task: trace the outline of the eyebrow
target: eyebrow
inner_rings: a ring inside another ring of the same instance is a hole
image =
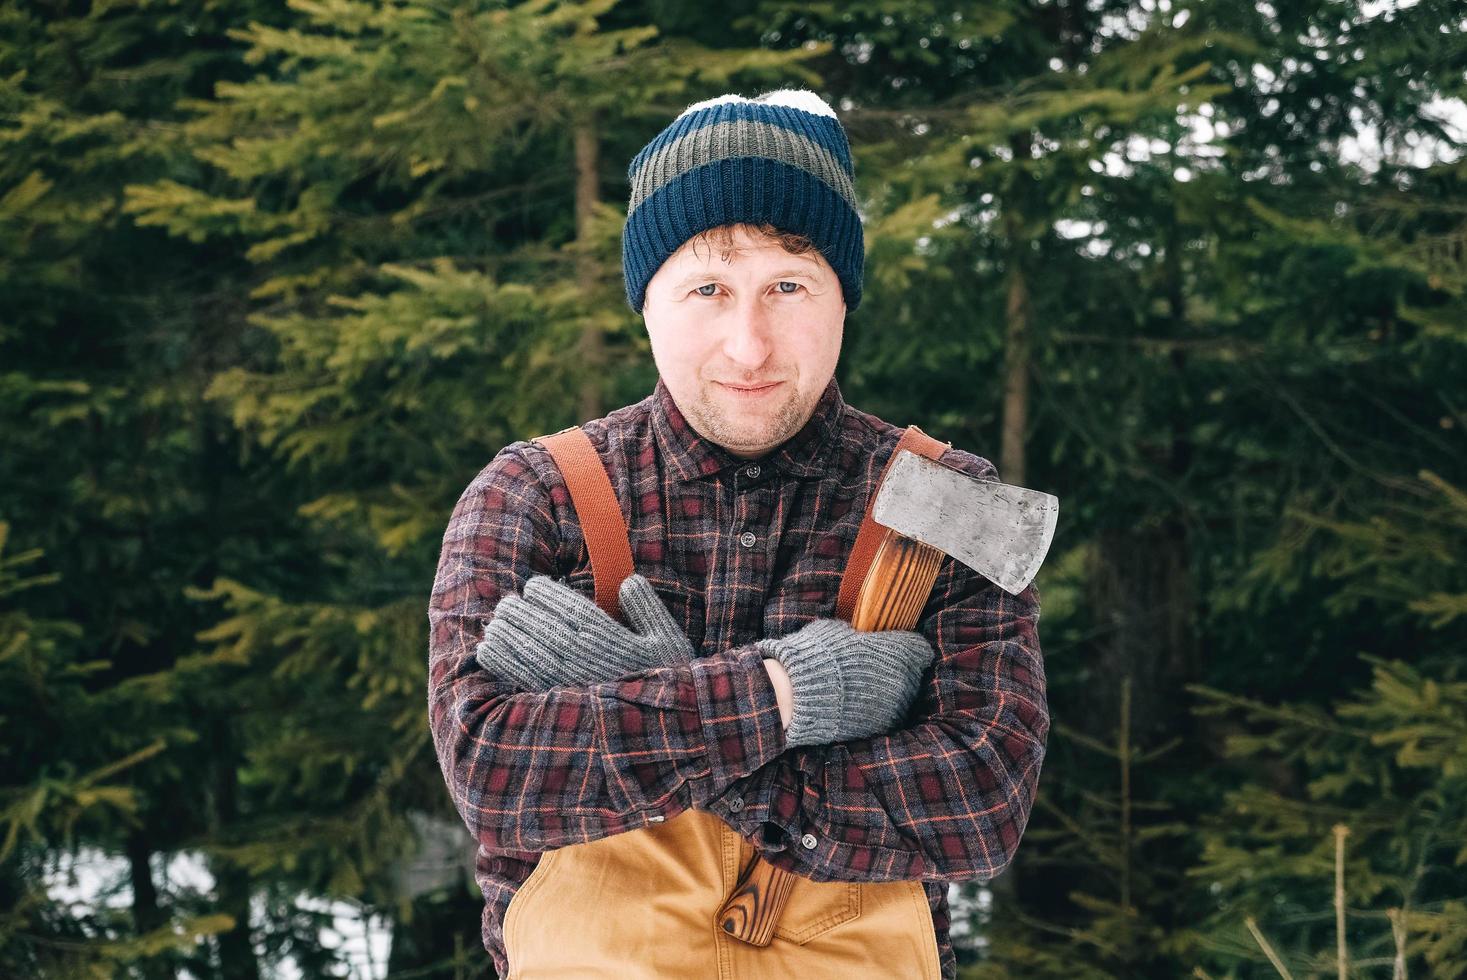
[[[695,284],[702,284],[715,281],[724,282],[724,277],[715,271],[707,271],[692,274],[679,281],[674,288],[678,290],[682,290]],[[786,279],[800,277],[814,280],[818,278],[813,269],[807,267],[803,268],[782,270],[771,275],[770,279]]]

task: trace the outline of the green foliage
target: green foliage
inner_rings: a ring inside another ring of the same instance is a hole
[[[1023,971],[1032,975],[1104,977],[1142,975],[1164,971],[1170,963],[1193,952],[1200,941],[1193,929],[1163,926],[1168,915],[1163,905],[1179,891],[1181,871],[1146,859],[1147,851],[1187,838],[1192,829],[1165,800],[1137,798],[1137,785],[1144,785],[1153,765],[1177,747],[1179,738],[1144,750],[1133,744],[1129,683],[1126,679],[1113,742],[1104,742],[1062,722],[1051,733],[1056,743],[1076,747],[1094,770],[1108,773],[1105,793],[1083,789],[1071,800],[1054,793],[1036,802],[1047,822],[1027,832],[1025,840],[1043,854],[1041,864],[1088,869],[1063,896],[1086,916],[1082,924],[1066,925],[1025,913],[1003,918],[993,931],[994,957],[965,974],[971,978],[999,978]],[[1058,935],[1066,937],[1062,945],[1052,941]]]
[[[1238,714],[1245,728],[1228,739],[1228,756],[1240,765],[1269,775],[1277,785],[1289,771],[1306,777],[1285,790],[1251,782],[1227,794],[1223,809],[1204,827],[1206,843],[1199,864],[1189,872],[1210,885],[1220,904],[1213,920],[1220,936],[1243,914],[1256,916],[1273,937],[1284,937],[1281,954],[1297,973],[1327,969],[1334,957],[1331,919],[1327,913],[1334,856],[1328,828],[1341,823],[1349,829],[1345,875],[1350,949],[1357,960],[1389,962],[1398,948],[1386,912],[1395,909],[1404,927],[1401,945],[1412,972],[1455,978],[1467,972],[1462,953],[1467,936],[1467,896],[1461,886],[1467,853],[1467,685],[1452,666],[1438,678],[1400,661],[1365,655],[1372,668],[1371,687],[1326,711],[1315,707],[1271,706],[1207,688],[1196,689],[1207,700],[1202,712]],[[1218,952],[1262,961],[1256,949],[1250,956],[1234,943],[1217,945]]]
[[[81,630],[75,623],[33,618],[21,604],[23,592],[57,586],[59,575],[31,573],[41,554],[39,549],[9,554],[10,525],[0,520],[0,735],[0,883],[0,972],[7,976],[108,976],[131,955],[91,927],[98,914],[91,910],[75,911],[49,895],[44,874],[52,848],[75,840],[79,826],[103,821],[134,820],[139,807],[138,795],[118,777],[164,749],[159,741],[128,755],[80,770],[78,764],[88,757],[82,748],[88,723],[95,723],[106,695],[88,689],[106,663],[82,660]]]
[[[1226,937],[1240,915],[1253,916],[1286,939],[1279,955],[1298,971],[1327,969],[1336,955],[1323,931],[1327,884],[1334,860],[1326,829],[1337,824],[1349,829],[1349,845],[1343,878],[1348,897],[1347,943],[1358,963],[1399,961],[1430,976],[1458,977],[1467,972],[1467,897],[1462,886],[1467,836],[1467,681],[1460,677],[1461,639],[1447,633],[1467,599],[1461,559],[1467,500],[1460,489],[1428,470],[1416,482],[1400,477],[1394,485],[1413,506],[1403,506],[1394,495],[1384,496],[1365,521],[1310,522],[1326,540],[1320,552],[1324,573],[1342,582],[1329,607],[1344,616],[1366,601],[1400,609],[1450,640],[1386,657],[1362,651],[1359,658],[1371,668],[1368,688],[1336,702],[1273,705],[1200,685],[1201,713],[1237,717],[1241,724],[1226,737],[1226,753],[1243,771],[1263,777],[1228,792],[1219,814],[1204,827],[1202,858],[1191,871],[1218,897],[1215,934]],[[1235,937],[1214,947],[1228,959],[1257,958]]]
[[[655,376],[641,324],[624,303],[619,263],[626,161],[685,104],[720,93],[808,85],[832,100],[851,136],[868,245],[866,302],[848,321],[839,378],[852,404],[997,458],[1014,311],[1028,311],[1027,483],[1064,498],[1063,520],[1040,584],[1054,732],[1027,841],[961,956],[967,976],[1272,975],[1263,940],[1299,975],[1333,968],[1333,825],[1346,824],[1347,936],[1358,976],[1384,975],[1400,937],[1413,975],[1459,976],[1467,939],[1462,891],[1464,689],[1456,662],[1467,641],[1467,450],[1463,161],[1437,101],[1467,94],[1453,1],[1248,3],[738,2],[720,7],[634,0],[193,2],[120,2],[81,8],[12,4],[0,16],[0,511],[12,524],[0,554],[1,974],[259,976],[289,958],[308,976],[341,972],[320,934],[332,898],[393,918],[395,975],[484,971],[475,891],[407,895],[401,874],[428,818],[453,820],[422,716],[423,610],[444,523],[461,489],[501,446],[645,396]],[[119,908],[64,909],[40,889],[43,865],[85,852],[124,857]],[[213,881],[196,890],[152,871],[180,854],[203,860]]]

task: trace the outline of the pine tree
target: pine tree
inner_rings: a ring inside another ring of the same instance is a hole
[[[33,618],[20,602],[28,591],[61,587],[57,573],[34,573],[40,549],[11,553],[9,523],[0,522],[0,728],[6,734],[0,745],[0,869],[0,975],[16,977],[110,977],[133,962],[192,941],[168,928],[119,940],[131,931],[115,910],[102,907],[74,907],[52,896],[49,885],[59,866],[58,854],[80,839],[115,836],[117,829],[137,820],[144,803],[125,780],[129,771],[156,758],[166,747],[162,738],[125,756],[106,759],[92,743],[92,734],[111,709],[128,700],[116,687],[96,687],[108,664],[91,658],[82,627],[70,621]]]
[[[1061,495],[1064,519],[1041,580],[1054,733],[1027,842],[1010,872],[980,890],[994,900],[962,951],[965,967],[1035,976],[1270,973],[1263,942],[1296,969],[1335,969],[1334,825],[1342,824],[1347,957],[1358,968],[1446,972],[1462,955],[1456,856],[1460,725],[1462,436],[1464,170],[1432,100],[1465,94],[1453,4],[1119,2],[784,4],[553,3],[294,2],[290,5],[7,7],[0,24],[0,511],[28,577],[52,584],[8,593],[0,617],[24,639],[0,665],[9,745],[4,810],[19,836],[0,869],[11,924],[0,972],[38,969],[56,936],[113,945],[46,967],[256,977],[289,956],[309,976],[339,971],[341,955],[320,936],[332,898],[394,919],[393,972],[482,974],[478,897],[457,870],[430,886],[404,871],[425,837],[456,833],[421,717],[423,608],[443,525],[458,491],[500,446],[646,395],[653,368],[618,277],[624,162],[691,100],[802,83],[836,104],[851,134],[869,246],[866,303],[848,322],[839,380],[852,403],[995,458],[1002,477]],[[82,847],[126,858],[127,909],[61,910],[34,890],[36,869]],[[155,870],[175,855],[203,855],[214,881],[196,893]],[[1177,834],[1177,814],[1227,814]],[[1218,711],[1187,714],[1186,683]],[[106,791],[79,811],[87,777]]]
[[[850,93],[860,184],[880,188],[870,259],[871,299],[856,319],[844,369],[853,396],[888,418],[911,419],[1000,460],[1000,477],[1052,490],[1068,503],[1042,582],[1054,717],[1115,718],[1123,678],[1133,677],[1137,742],[1184,741],[1154,766],[1158,795],[1187,812],[1215,808],[1222,785],[1212,778],[1226,729],[1209,718],[1189,719],[1183,685],[1200,679],[1239,693],[1308,691],[1317,704],[1345,694],[1360,672],[1339,671],[1333,651],[1366,628],[1380,638],[1403,624],[1360,606],[1351,617],[1318,614],[1367,583],[1363,564],[1324,576],[1297,513],[1337,518],[1341,502],[1369,498],[1424,455],[1450,452],[1430,405],[1462,370],[1457,351],[1398,333],[1407,317],[1447,324],[1456,308],[1429,276],[1370,261],[1371,250],[1312,241],[1289,222],[1326,220],[1342,206],[1357,235],[1378,232],[1386,201],[1418,257],[1451,255],[1460,186],[1408,163],[1371,178],[1344,157],[1355,121],[1377,123],[1400,146],[1437,132],[1430,99],[1459,91],[1447,5],[1427,4],[1372,20],[1362,5],[1048,4],[948,8],[872,3],[828,13],[775,4],[780,44],[820,37],[846,56],[846,74],[817,62],[836,93]],[[1106,882],[1095,860],[1057,861],[1053,852],[1084,854],[1057,844],[1025,849],[998,888],[990,932],[1012,912],[1091,936],[1098,916],[1065,900],[1078,881],[1097,894]],[[1053,739],[1030,835],[1052,841],[1051,805],[1074,816],[1098,790],[1089,759],[1061,734]],[[1157,976],[1191,969],[1210,896],[1179,881],[1153,904],[1173,967],[1156,964]],[[983,955],[1000,964],[1065,956],[1049,935]],[[1195,860],[1201,841],[1174,837],[1145,855],[1162,873]],[[1026,359],[1041,410],[1024,411],[1022,386],[1005,369]],[[1018,430],[1045,455],[1015,467]],[[1420,62],[1420,81],[1404,82],[1400,65]],[[1363,467],[1352,443],[1369,439]],[[1450,425],[1451,397],[1438,403]]]
[[[624,182],[602,193],[602,160],[624,163],[650,135],[634,122],[664,109],[656,100],[692,101],[734,77],[769,78],[809,57],[664,37],[636,11],[617,11],[631,26],[610,27],[612,2],[477,4],[449,10],[435,4],[296,3],[293,23],[235,31],[256,74],[191,102],[187,139],[207,181],[161,180],[128,188],[127,210],[138,222],[178,237],[241,250],[260,272],[250,293],[261,358],[217,373],[209,393],[247,439],[315,493],[298,508],[313,530],[323,573],[288,590],[224,576],[194,595],[226,613],[202,638],[214,661],[246,667],[228,688],[231,701],[246,706],[235,738],[250,764],[241,771],[240,794],[263,812],[235,845],[214,851],[258,881],[355,901],[404,921],[451,917],[454,940],[394,967],[444,971],[464,966],[461,950],[480,950],[478,910],[453,890],[448,908],[432,909],[399,891],[418,827],[454,822],[422,714],[423,612],[444,524],[461,489],[503,444],[564,426],[595,406],[635,400],[650,391],[652,374],[639,324],[625,305],[618,259]],[[285,929],[286,916],[271,907],[272,930]]]
[[[964,974],[973,980],[1013,976],[1124,977],[1164,972],[1177,951],[1197,942],[1189,930],[1163,928],[1166,917],[1159,908],[1183,889],[1183,869],[1156,861],[1149,854],[1156,842],[1186,837],[1191,829],[1164,800],[1144,798],[1138,788],[1155,781],[1151,764],[1179,746],[1180,738],[1146,749],[1133,743],[1129,677],[1121,681],[1121,703],[1113,741],[1101,741],[1066,724],[1056,724],[1052,736],[1083,750],[1096,769],[1112,775],[1108,793],[1083,791],[1072,808],[1042,796],[1035,803],[1051,820],[1026,833],[1027,846],[1040,855],[1031,865],[1086,866],[1099,870],[1099,887],[1086,883],[1066,894],[1067,899],[1090,914],[1081,926],[1050,922],[1019,910],[1006,910],[985,931],[991,955]]]
[[[1134,677],[1135,739],[1149,745],[1164,742],[1182,713],[1176,695],[1195,667],[1188,650],[1195,604],[1176,493],[1165,492],[1188,465],[1182,419],[1167,412],[1179,367],[1168,357],[1137,359],[1127,347],[1142,333],[1180,337],[1194,328],[1182,318],[1152,315],[1155,227],[1133,236],[1124,216],[1140,212],[1166,220],[1178,157],[1149,151],[1157,141],[1172,146],[1183,129],[1178,106],[1195,109],[1226,88],[1209,74],[1208,49],[1234,40],[1185,20],[1146,14],[1129,4],[957,5],[874,3],[823,14],[780,4],[781,44],[826,37],[854,63],[826,73],[834,91],[848,97],[860,184],[872,190],[869,304],[859,313],[843,370],[855,399],[888,419],[914,421],[996,461],[1004,481],[1052,490],[1067,501],[1065,527],[1041,579],[1048,630],[1064,630],[1073,607],[1056,569],[1074,567],[1104,621],[1098,670],[1051,673],[1057,711],[1084,703],[1077,734],[1096,741],[1109,733],[1090,724],[1119,714],[1121,678]],[[1023,847],[1013,869],[997,882],[993,931],[1022,907],[1028,919],[1063,924],[1078,934],[1096,928],[1101,914],[1070,902],[1069,894],[1113,891],[1109,877],[1091,861],[1055,862],[1043,873],[1047,847]],[[1072,816],[1109,787],[1067,773],[1094,769],[1054,735],[1043,797]],[[1093,948],[1070,950],[985,949],[985,959],[1020,972],[1047,957],[1085,963]],[[1156,489],[1140,496],[1128,486],[1125,506],[1102,512],[1097,488],[1142,476]],[[1175,928],[1179,905],[1158,896],[1136,934]],[[1178,866],[1176,846],[1138,858],[1138,875]],[[1044,385],[1046,424],[1032,424],[1030,383]],[[1035,840],[1057,830],[1043,804],[1033,818]],[[1045,633],[1045,650],[1064,634]],[[1014,923],[1008,935],[1034,935]]]
[[[106,956],[148,977],[172,975],[197,944],[234,943],[228,960],[249,976],[253,963],[248,898],[225,888],[195,915],[175,909],[174,883],[158,873],[175,854],[203,848],[219,786],[239,763],[212,735],[221,720],[191,695],[202,689],[194,635],[213,614],[185,596],[185,589],[246,568],[277,569],[290,548],[288,521],[275,521],[276,538],[262,542],[254,531],[268,510],[253,491],[266,483],[243,475],[227,424],[200,397],[211,372],[237,354],[238,315],[231,308],[242,263],[135,225],[120,209],[126,184],[194,174],[198,169],[179,137],[177,101],[244,67],[223,37],[232,17],[270,16],[269,6],[182,3],[160,10],[148,4],[48,5],[20,3],[0,14],[0,98],[5,106],[0,162],[0,507],[22,552],[43,551],[36,574],[57,577],[58,586],[20,594],[21,612],[39,622],[74,623],[80,632],[56,665],[54,695],[77,703],[26,700],[6,720],[36,738],[18,756],[17,785],[64,788],[79,779],[107,788],[93,818],[73,821],[43,842],[53,864],[99,854],[125,861],[122,879],[104,884],[122,895],[123,914],[97,905],[75,935],[106,946]]]
[[[1207,847],[1195,874],[1212,887],[1220,906],[1212,917],[1211,961],[1219,970],[1265,960],[1270,950],[1291,971],[1301,975],[1330,973],[1342,959],[1352,970],[1391,968],[1399,958],[1404,975],[1456,978],[1467,975],[1467,888],[1462,887],[1462,868],[1467,859],[1467,687],[1456,662],[1423,669],[1363,652],[1373,672],[1370,687],[1325,711],[1313,705],[1271,705],[1200,687],[1210,704],[1202,710],[1238,716],[1243,728],[1229,739],[1230,754],[1242,766],[1272,772],[1296,770],[1309,774],[1302,791],[1251,782],[1228,794],[1225,807],[1206,827]],[[1341,887],[1347,896],[1342,939],[1330,899],[1337,836],[1344,856]]]

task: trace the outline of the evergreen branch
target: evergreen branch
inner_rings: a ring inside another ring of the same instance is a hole
[[[1245,923],[1249,931],[1283,980],[1293,980],[1292,975],[1282,962],[1278,955],[1259,929],[1252,915],[1245,918]]]
[[[1245,709],[1252,719],[1283,722],[1327,734],[1333,734],[1368,741],[1374,733],[1368,730],[1348,727],[1332,720],[1317,709],[1284,705],[1270,705],[1260,701],[1200,684],[1187,684],[1183,688],[1199,697],[1212,700],[1213,704],[1194,706],[1193,711],[1200,715],[1217,715],[1226,713],[1230,708]]]

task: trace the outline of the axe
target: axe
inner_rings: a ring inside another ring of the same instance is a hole
[[[1058,499],[1051,494],[992,481],[979,480],[912,452],[901,449],[884,475],[871,511],[872,520],[886,529],[861,587],[850,622],[856,630],[913,630],[929,597],[944,555],[949,555],[1015,596],[1030,584],[1045,559],[1057,523]],[[716,919],[727,934],[757,946],[768,946],[794,883],[794,875],[755,856],[746,869]]]

